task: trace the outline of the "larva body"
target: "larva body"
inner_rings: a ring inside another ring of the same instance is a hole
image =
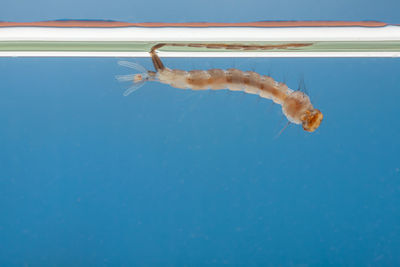
[[[282,104],[282,101],[286,95],[293,91],[284,84],[275,82],[271,77],[266,76],[262,76],[254,72],[249,71],[245,72],[237,69],[232,69],[224,70],[220,69],[200,70],[185,71],[179,70],[173,70],[168,68],[164,68],[158,72],[157,77],[160,82],[171,85],[173,87],[182,89],[203,90],[209,89],[213,90],[226,89],[233,91],[245,91],[246,93],[259,95],[264,98],[272,99],[276,104]]]
[[[283,83],[276,82],[273,78],[250,71],[242,71],[234,68],[225,70],[220,69],[200,70],[187,71],[170,69],[164,66],[161,60],[156,53],[156,50],[164,44],[160,44],[153,47],[150,53],[156,72],[146,70],[142,67],[134,63],[124,62],[119,64],[134,68],[142,72],[141,74],[120,76],[119,80],[133,80],[134,85],[124,93],[126,95],[135,90],[146,81],[157,81],[181,89],[204,90],[208,89],[215,90],[227,89],[234,91],[243,91],[250,94],[256,94],[263,98],[270,99],[274,102],[282,106],[282,111],[289,121],[296,124],[302,124],[304,130],[311,132],[315,131],[319,126],[323,118],[322,114],[318,109],[314,109],[308,96],[302,92],[293,90],[289,88]]]
[[[174,70],[167,68],[163,68],[157,72],[157,77],[158,81],[176,88],[184,89],[201,90],[209,89],[214,90],[227,89],[233,91],[243,91],[250,94],[256,94],[263,98],[270,99],[274,102],[281,105],[283,112],[290,122],[297,124],[302,124],[308,114],[317,114],[318,118],[313,119],[318,122],[318,126],[314,125],[305,127],[306,131],[313,131],[318,127],[322,117],[322,113],[314,109],[308,96],[302,92],[289,89],[286,84],[276,82],[273,78],[253,72],[249,71],[244,72],[237,69],[232,69],[224,70],[220,69],[200,70],[185,71],[181,70]]]

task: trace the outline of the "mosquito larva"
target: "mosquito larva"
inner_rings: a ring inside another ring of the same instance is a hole
[[[273,78],[250,71],[242,71],[234,68],[225,70],[219,69],[183,71],[185,70],[175,70],[165,67],[156,52],[157,49],[166,44],[158,44],[151,49],[150,54],[156,71],[149,71],[137,64],[121,60],[118,64],[132,68],[140,72],[140,74],[116,76],[119,81],[133,81],[133,85],[124,92],[125,96],[136,90],[140,87],[147,81],[157,81],[161,83],[167,84],[173,87],[182,89],[203,90],[207,89],[216,90],[226,89],[234,91],[243,91],[250,94],[256,94],[263,98],[270,99],[274,102],[282,106],[282,110],[284,114],[291,123],[298,124],[302,124],[304,130],[310,132],[315,131],[319,126],[323,118],[322,113],[312,105],[310,99],[305,93],[288,88],[286,84],[277,82]]]

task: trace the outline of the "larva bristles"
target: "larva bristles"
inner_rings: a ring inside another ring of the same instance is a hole
[[[118,81],[122,82],[133,81],[135,80],[135,74],[130,74],[126,75],[116,75],[115,77]]]
[[[142,66],[136,63],[125,61],[119,61],[118,64],[125,67],[128,67],[140,72],[140,73],[137,74],[119,75],[116,76],[117,80],[123,82],[133,82],[129,88],[124,92],[124,96],[126,96],[143,86],[146,81],[151,81],[155,80],[155,75],[156,73],[152,71],[148,71]]]

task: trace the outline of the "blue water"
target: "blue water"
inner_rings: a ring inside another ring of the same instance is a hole
[[[181,69],[236,68],[268,74],[296,89],[303,76],[313,103],[325,116],[320,128],[312,134],[303,131],[300,126],[292,125],[276,138],[286,121],[279,107],[266,100],[242,93],[186,91],[151,82],[127,97],[122,97],[125,85],[117,82],[113,76],[130,71],[117,65],[115,58],[0,58],[0,266],[195,266],[225,264],[271,266],[400,266],[400,121],[399,59],[265,59],[163,59],[168,67]],[[400,23],[398,0],[368,1],[349,0],[327,1],[218,1],[99,1],[1,0],[0,20],[17,21],[34,21],[56,19],[110,19],[134,22],[175,22],[198,21],[234,22],[266,20],[378,20],[390,23]],[[152,69],[149,58],[129,59]]]
[[[255,96],[239,93],[181,90],[157,83],[149,83],[128,97],[122,97],[123,86],[114,80],[114,75],[129,72],[115,63],[118,59],[17,59],[4,59],[0,59],[1,87],[0,94],[0,241],[0,261],[3,266],[110,265],[156,264],[183,265],[223,264],[314,265],[394,266],[400,263],[400,187],[399,134],[400,62],[396,59],[166,59],[165,64],[174,68],[237,68],[271,75],[296,89],[302,75],[314,104],[326,116],[316,133],[305,133],[300,126],[292,125],[278,138],[274,137],[286,123],[279,106]],[[134,61],[151,68],[150,58],[141,58]]]

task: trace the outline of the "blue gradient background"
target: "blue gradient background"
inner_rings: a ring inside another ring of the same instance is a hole
[[[0,58],[0,266],[122,266],[236,264],[282,266],[398,266],[400,262],[400,122],[399,59],[305,59],[164,59],[166,66],[179,69],[237,68],[271,75],[295,89],[303,75],[314,105],[323,111],[325,117],[320,129],[310,135],[297,126],[290,126],[278,139],[274,137],[286,123],[279,106],[254,96],[241,93],[184,91],[152,82],[128,97],[122,97],[123,86],[114,80],[114,75],[130,71],[117,65],[115,58]],[[1,1],[0,20],[31,21],[54,19],[113,19],[127,21],[198,21],[315,20],[378,20],[399,24],[399,1],[253,1],[236,3],[231,1],[194,2],[186,1],[145,2],[125,1]],[[131,59],[151,69],[149,58]]]

